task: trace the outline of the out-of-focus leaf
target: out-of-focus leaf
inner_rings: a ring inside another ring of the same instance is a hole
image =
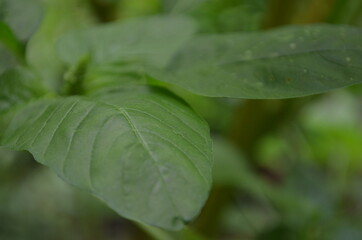
[[[6,119],[6,123],[1,126],[0,139],[1,144],[19,150],[29,150],[36,160],[49,167],[67,182],[90,192],[97,196],[124,217],[171,230],[178,230],[193,219],[198,214],[206,199],[211,185],[211,143],[207,124],[195,114],[183,103],[164,94],[146,91],[133,91],[104,95],[96,98],[78,97],[36,101]]]
[[[214,164],[213,177],[215,184],[227,185],[232,186],[239,186],[239,184],[243,184],[244,180],[250,176],[250,171],[246,165],[245,167],[245,159],[235,146],[234,146],[228,141],[224,139],[220,138],[213,138],[214,158]],[[248,181],[247,180],[248,184],[253,181]]]
[[[44,18],[39,28],[28,43],[26,51],[26,58],[28,64],[37,70],[37,71],[49,86],[55,89],[59,88],[61,75],[64,73],[64,66],[62,62],[58,57],[56,50],[56,43],[63,34],[74,29],[78,29],[87,26],[94,21],[90,17],[89,9],[87,7],[87,1],[63,0],[43,0]]]
[[[0,113],[4,112],[20,104],[25,104],[42,96],[46,94],[46,90],[43,86],[41,81],[31,72],[29,70],[18,68],[20,69],[12,69],[8,70],[0,75]]]
[[[93,28],[88,30],[73,32],[63,37],[59,44],[58,51],[60,57],[68,64],[73,64],[85,55],[89,55],[94,63],[125,62],[129,61],[145,63],[157,66],[164,66],[178,49],[188,40],[195,31],[195,27],[192,21],[186,17],[176,16],[153,16],[133,19]]]
[[[1,43],[0,45],[0,74],[6,70],[7,69],[9,69],[17,65],[17,60],[13,54],[6,48]]]
[[[8,24],[15,34],[20,40],[25,41],[29,39],[34,32],[38,26],[42,18],[42,10],[39,1],[35,0],[4,0],[0,5],[3,9],[0,15],[0,19]]]
[[[153,75],[160,80],[177,85],[197,94],[214,97],[259,98],[285,98],[305,96],[355,84],[362,82],[362,29],[346,26],[320,25],[308,25],[306,26],[291,26],[259,33],[242,34],[241,33],[199,36],[189,42],[172,61],[165,70]]]
[[[182,13],[187,12],[193,9],[199,5],[208,0],[162,0],[163,9],[168,12],[175,13]]]
[[[262,26],[264,18],[267,0],[210,0],[204,2],[192,12],[192,16],[197,20],[200,26],[200,31],[204,33],[211,33],[249,31],[259,30]]]
[[[254,173],[250,167],[246,165],[245,159],[238,149],[234,146],[228,141],[222,138],[213,138],[214,156],[214,160],[213,177],[214,183],[219,185],[231,187],[240,189],[245,190],[261,198],[265,198],[266,194],[274,191],[266,182],[261,179]]]

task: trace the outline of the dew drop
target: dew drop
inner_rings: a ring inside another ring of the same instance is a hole
[[[290,43],[289,46],[291,49],[295,49],[297,47],[296,43]]]
[[[253,54],[251,50],[248,50],[244,52],[244,57],[247,59],[253,58],[252,57]]]
[[[350,57],[346,57],[345,59],[348,63],[349,61],[350,63],[351,59]]]

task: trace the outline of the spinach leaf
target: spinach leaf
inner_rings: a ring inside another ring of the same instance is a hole
[[[211,142],[207,124],[182,102],[163,93],[145,88],[141,88],[137,91],[127,91],[110,93],[96,97],[70,97],[33,101],[15,112],[2,116],[0,139],[0,144],[18,150],[28,150],[37,161],[49,167],[66,181],[95,195],[124,217],[156,226],[172,230],[180,229],[197,215],[206,200],[211,184]]]

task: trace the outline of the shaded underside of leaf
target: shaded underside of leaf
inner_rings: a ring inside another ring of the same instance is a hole
[[[207,124],[181,102],[163,94],[147,91],[129,93],[111,94],[95,99],[83,97],[70,97],[65,99],[41,100],[29,105],[11,117],[0,136],[1,144],[19,150],[29,150],[37,161],[49,167],[67,182],[90,192],[101,199],[123,216],[131,219],[167,229],[176,230],[181,228],[198,214],[206,199],[211,185],[211,144]]]
[[[156,71],[152,74],[160,80],[177,85],[197,94],[214,97],[259,98],[285,98],[296,97],[319,93],[333,89],[347,86],[362,82],[362,29],[346,26],[320,25],[291,26],[259,33],[252,33],[246,34],[240,33],[198,36],[185,45],[164,71]]]

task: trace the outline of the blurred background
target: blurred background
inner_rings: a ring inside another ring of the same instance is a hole
[[[355,86],[319,95],[295,99],[279,100],[257,100],[215,99],[196,96],[178,89],[171,89],[183,97],[210,125],[214,143],[215,164],[214,169],[214,185],[208,201],[199,217],[185,230],[175,233],[137,224],[122,218],[95,198],[66,184],[46,168],[36,163],[28,153],[0,148],[0,240],[7,240],[82,240],[141,240],[145,239],[170,240],[210,240],[362,240],[362,86]],[[71,30],[144,15],[172,13],[186,14],[196,19],[203,33],[245,32],[260,31],[290,24],[306,24],[322,22],[333,24],[346,24],[362,27],[362,0],[104,0],[10,0],[5,12],[4,1],[0,1],[0,18],[7,20],[19,39],[25,44],[26,60],[39,71],[50,86],[57,88],[64,71],[64,65],[56,58],[55,45],[61,35]],[[22,60],[11,56],[0,43],[0,72],[5,68]]]

